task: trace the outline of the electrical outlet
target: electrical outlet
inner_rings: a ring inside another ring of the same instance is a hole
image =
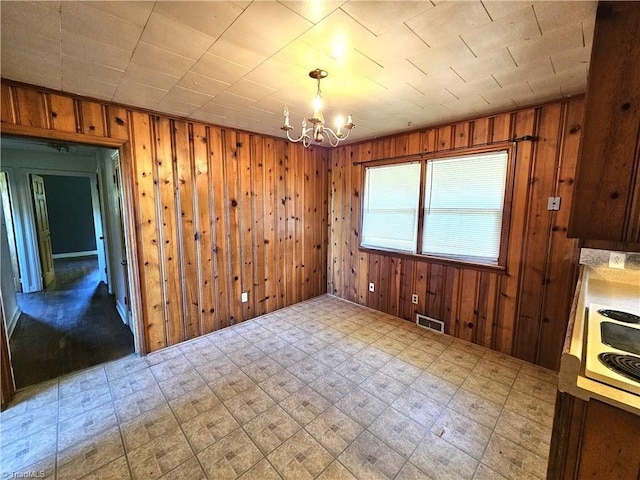
[[[411,300],[413,304],[418,304],[418,295],[416,294],[412,294]]]
[[[244,303],[248,302],[248,292],[242,292],[241,296],[241,300],[243,304]]]
[[[373,282],[372,282],[370,283],[369,284],[369,292],[374,292],[375,290],[375,286]]]
[[[624,269],[625,265],[626,255],[625,253],[617,252],[610,252],[609,264],[609,268],[620,269]]]

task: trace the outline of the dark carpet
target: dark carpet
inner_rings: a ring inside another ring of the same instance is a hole
[[[116,310],[114,301],[105,284],[99,280],[97,256],[54,260],[56,278],[54,283],[44,291],[27,294],[18,294],[18,302],[22,311],[10,341],[13,368],[17,389],[61,376],[74,371],[128,355],[134,351],[133,334],[121,320]]]

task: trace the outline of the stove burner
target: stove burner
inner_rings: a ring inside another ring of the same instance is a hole
[[[626,312],[622,311],[607,309],[599,309],[598,313],[608,318],[619,321],[627,323],[640,323],[640,316]]]
[[[605,352],[598,355],[598,359],[607,367],[617,373],[636,382],[640,382],[640,357],[629,355],[618,354],[609,352]]]

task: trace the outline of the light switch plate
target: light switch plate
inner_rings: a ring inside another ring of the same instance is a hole
[[[241,295],[241,299],[242,303],[244,303],[248,302],[248,292],[243,292]]]
[[[372,282],[370,283],[369,284],[369,292],[373,292],[375,291],[375,287],[373,282]]]
[[[610,252],[609,264],[609,268],[620,269],[625,269],[626,254],[621,252]]]

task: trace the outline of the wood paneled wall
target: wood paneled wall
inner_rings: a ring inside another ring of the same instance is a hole
[[[417,312],[442,320],[449,334],[552,369],[559,369],[559,360],[573,293],[578,252],[577,240],[566,237],[583,112],[583,100],[579,98],[499,115],[342,147],[332,151],[330,179],[330,228],[328,274],[328,291],[340,297],[413,321]],[[359,250],[360,215],[364,167],[352,163],[427,152],[438,152],[499,142],[531,134],[536,140],[517,143],[515,174],[506,272],[500,273],[396,255],[371,253]],[[547,211],[547,199],[551,196],[562,196],[560,211]],[[411,294],[419,294],[418,306],[411,303]],[[375,293],[368,292],[368,282],[375,282]]]
[[[309,149],[274,138],[177,119],[51,92],[3,81],[1,119],[4,132],[102,145],[120,146],[124,186],[129,189],[129,211],[133,219],[139,285],[134,285],[140,298],[145,350],[150,352],[304,300],[326,292],[328,184],[328,161],[323,149]],[[248,292],[248,302],[241,303],[242,292]]]

